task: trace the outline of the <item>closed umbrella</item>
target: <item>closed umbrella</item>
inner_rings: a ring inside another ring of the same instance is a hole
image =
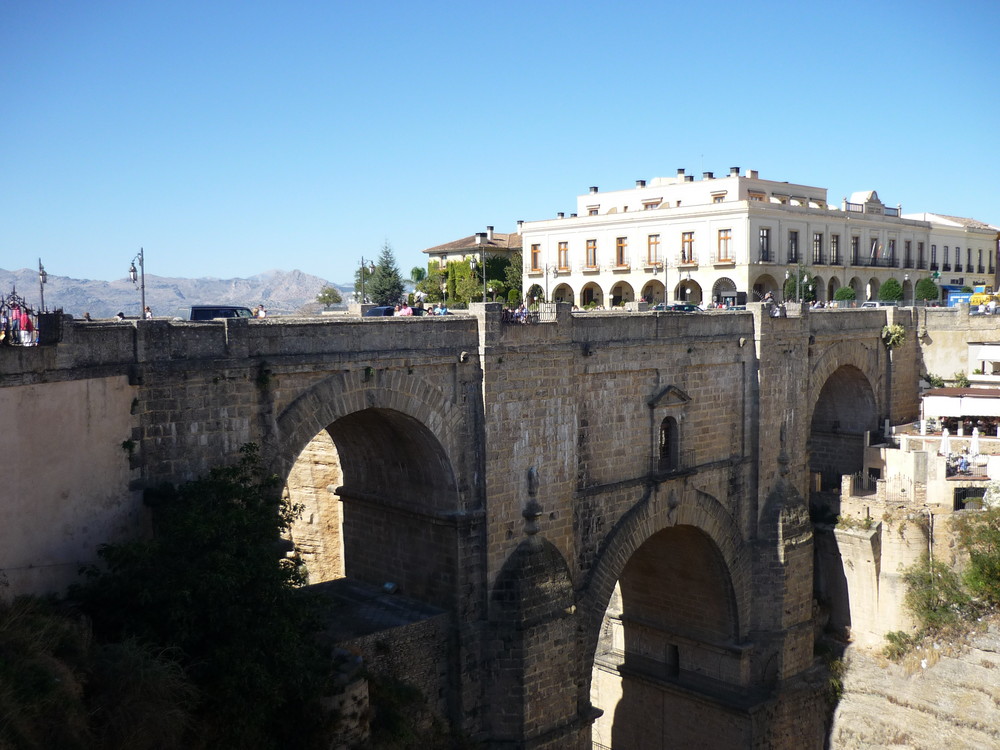
[[[939,448],[939,454],[947,457],[950,453],[950,438],[948,428],[943,428]]]
[[[973,457],[978,456],[980,452],[979,438],[980,434],[977,426],[973,430],[969,448],[969,454]]]

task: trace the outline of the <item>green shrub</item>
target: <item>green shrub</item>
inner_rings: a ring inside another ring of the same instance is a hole
[[[969,377],[965,373],[961,372],[957,372],[953,374],[953,379],[955,383],[955,387],[963,388],[967,388],[971,385]]]
[[[853,288],[849,286],[842,286],[835,291],[834,298],[837,301],[854,301],[856,298],[856,294]]]
[[[888,643],[883,649],[883,654],[892,661],[898,661],[913,649],[919,640],[917,636],[909,634],[903,631],[895,631],[886,633],[885,638]]]
[[[889,278],[880,287],[878,295],[879,300],[884,301],[903,301],[903,290],[902,286],[898,280],[894,278]]]
[[[907,589],[905,597],[905,604],[919,622],[922,630],[937,630],[957,624],[960,620],[973,614],[971,598],[963,587],[960,576],[948,566],[937,560],[930,563],[926,554],[922,560],[904,571],[904,579]]]
[[[964,574],[964,581],[972,593],[993,607],[1000,606],[1000,508],[992,507],[980,512],[958,515],[954,521],[960,544],[969,553],[969,564]]]

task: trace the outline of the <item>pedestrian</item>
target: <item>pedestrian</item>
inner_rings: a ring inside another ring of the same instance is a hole
[[[92,318],[90,313],[86,311],[83,315],[83,321],[88,322],[92,322]]]
[[[148,320],[150,320],[153,318],[153,314],[150,307],[146,306],[144,310],[144,318]]]
[[[265,308],[262,303],[257,309],[256,317],[261,319],[266,318],[267,313]]]
[[[121,310],[116,314],[115,318],[115,322],[124,322],[125,318],[124,314]]]

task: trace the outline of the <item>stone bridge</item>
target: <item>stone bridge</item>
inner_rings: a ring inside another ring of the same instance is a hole
[[[827,477],[858,470],[867,431],[917,417],[918,346],[888,351],[879,338],[888,313],[915,334],[912,310],[795,311],[787,318],[769,318],[761,309],[697,315],[670,313],[574,313],[561,304],[549,324],[504,325],[498,306],[490,304],[447,318],[234,320],[205,323],[140,321],[132,325],[65,322],[58,346],[0,349],[0,448],[8,466],[0,507],[0,569],[11,593],[60,590],[101,543],[143,533],[142,488],[164,481],[183,482],[233,458],[240,445],[253,441],[307,512],[292,534],[316,581],[342,578],[389,589],[442,615],[439,655],[420,685],[448,723],[491,746],[516,748],[823,747],[823,681],[814,664],[813,546],[807,494]]]

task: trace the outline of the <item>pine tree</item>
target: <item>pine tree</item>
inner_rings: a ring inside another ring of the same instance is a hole
[[[379,257],[375,272],[366,283],[366,293],[377,306],[397,304],[403,298],[404,286],[390,243],[386,241],[380,250]]]

